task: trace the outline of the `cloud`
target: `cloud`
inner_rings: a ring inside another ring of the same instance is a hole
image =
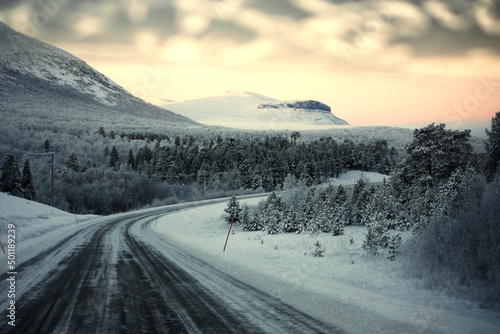
[[[500,4],[496,3],[492,0],[484,0],[479,2],[475,8],[475,13],[478,24],[483,31],[487,34],[496,36],[500,36]]]
[[[444,27],[454,31],[461,32],[472,28],[475,24],[474,19],[473,12],[471,4],[467,2],[462,5],[463,10],[459,12],[454,11],[452,6],[450,3],[446,3],[439,1],[428,1],[424,2],[423,8],[428,12],[431,17]]]
[[[27,29],[29,23],[37,28],[35,36],[50,41],[93,44],[104,47],[108,44],[130,46],[140,55],[170,62],[207,62],[233,66],[254,65],[259,62],[294,63],[316,62],[326,68],[341,68],[353,70],[370,69],[396,71],[410,67],[403,65],[430,59],[452,58],[466,62],[472,54],[483,55],[500,54],[500,3],[493,0],[457,1],[431,0],[393,1],[289,0],[276,1],[258,0],[122,0],[81,1],[77,0],[27,0],[16,3],[12,1],[3,3],[3,16],[13,28],[32,35],[34,29]],[[44,3],[58,3],[57,11],[44,7]]]

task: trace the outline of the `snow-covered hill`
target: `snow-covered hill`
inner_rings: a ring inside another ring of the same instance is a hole
[[[17,32],[0,21],[0,98],[3,109],[10,110],[19,108],[23,109],[28,108],[34,103],[38,112],[32,115],[49,112],[59,115],[58,107],[64,106],[62,111],[68,113],[77,108],[80,115],[82,109],[88,109],[83,115],[92,113],[89,109],[93,109],[99,113],[108,112],[118,112],[122,114],[130,114],[142,116],[152,116],[175,122],[194,123],[184,117],[175,114],[147,103],[131,94],[107,77],[94,69],[82,60],[56,47]]]
[[[98,72],[81,60],[62,50],[35,39],[16,32],[8,27],[4,23],[0,22],[0,52],[1,66],[10,71],[16,71],[22,74],[34,76],[47,81],[51,84],[73,87],[83,93],[91,95],[100,102],[106,105],[116,105],[122,96],[128,94],[123,88],[105,76]]]
[[[204,124],[225,126],[243,129],[312,129],[335,125],[347,125],[348,123],[332,114],[330,107],[320,102],[311,100],[303,101],[281,101],[259,94],[243,91],[227,91],[223,95],[172,103],[166,100],[162,107]]]

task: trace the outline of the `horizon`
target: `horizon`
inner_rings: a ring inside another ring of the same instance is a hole
[[[0,5],[0,20],[15,30],[63,49],[82,59],[136,96],[153,103],[159,99],[182,101],[218,95],[226,91],[240,90],[253,92],[281,100],[317,100],[330,105],[333,114],[355,126],[445,123],[452,128],[460,128],[469,123],[488,122],[500,108],[500,62],[498,58],[500,51],[500,4],[490,0],[478,2],[457,1],[453,3],[442,1],[360,1],[290,0],[270,3],[262,0],[182,1],[178,0],[138,2],[134,0],[117,3],[109,0],[91,4],[68,0],[46,2],[30,1],[8,1]]]

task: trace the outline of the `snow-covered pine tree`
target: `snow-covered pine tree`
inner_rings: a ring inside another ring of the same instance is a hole
[[[387,229],[384,221],[379,221],[376,216],[370,222],[366,224],[367,230],[366,238],[363,243],[362,248],[370,254],[375,255],[379,253],[379,248],[387,248],[388,242],[388,236],[386,235]]]
[[[26,160],[24,164],[21,181],[21,187],[25,198],[29,200],[35,200],[36,198],[36,191],[32,181],[32,176],[30,168],[30,165],[28,160]]]
[[[241,219],[240,214],[242,210],[240,207],[239,203],[236,198],[236,197],[233,196],[228,203],[227,206],[228,207],[223,210],[228,214],[224,218],[228,224],[234,223],[235,224],[239,223]]]
[[[485,130],[488,138],[485,142],[485,147],[487,156],[486,159],[485,170],[489,181],[493,180],[495,174],[500,171],[500,112],[499,110],[491,120],[491,130]]]
[[[349,215],[349,223],[353,225],[357,225],[362,224],[362,218],[363,212],[369,200],[369,191],[366,183],[363,179],[359,179],[355,185],[353,189],[353,193],[350,200],[348,209],[350,214]]]
[[[67,159],[65,163],[68,168],[74,171],[78,171],[80,167],[78,163],[78,158],[76,154],[74,153],[72,153]]]
[[[11,154],[7,154],[4,159],[3,164],[1,169],[2,173],[0,180],[0,191],[10,194],[14,196],[23,197],[23,193],[21,185],[21,176],[15,157]]]
[[[115,169],[113,170],[117,170],[119,166],[119,156],[117,148],[114,146],[113,146],[109,154],[109,167]]]
[[[249,211],[249,207],[245,205],[242,210],[240,222],[240,226],[242,231],[250,231],[249,227],[251,223],[251,219]]]
[[[402,241],[400,234],[399,233],[397,234],[392,236],[388,238],[387,249],[388,247],[388,259],[392,261],[394,261],[396,256],[400,254],[400,250],[399,249],[401,245],[401,241]]]
[[[263,226],[263,230],[270,234],[276,234],[284,231],[284,221],[285,205],[282,201],[280,197],[273,192],[268,198],[264,207],[260,214],[260,219]]]

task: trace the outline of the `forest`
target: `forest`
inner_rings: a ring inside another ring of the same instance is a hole
[[[322,183],[346,170],[353,169],[389,173],[400,158],[399,151],[386,140],[378,138],[357,142],[347,137],[342,140],[335,139],[331,136],[311,137],[296,131],[289,133],[254,133],[238,134],[230,132],[199,133],[195,131],[182,134],[106,130],[103,126],[78,135],[78,142],[70,145],[76,138],[66,134],[51,135],[45,140],[39,132],[23,138],[39,151],[10,150],[9,154],[21,161],[29,160],[37,200],[71,212],[80,213],[109,214],[146,206],[256,192],[278,191],[282,189],[287,175],[306,180],[308,185]],[[38,144],[33,143],[38,136]]]
[[[367,226],[363,248],[369,256],[382,255],[393,261],[400,256],[404,257],[405,272],[411,277],[423,279],[429,287],[442,288],[455,295],[470,298],[485,307],[498,307],[500,299],[500,217],[498,213],[500,197],[500,111],[492,119],[491,131],[486,129],[485,154],[476,154],[469,141],[470,131],[446,130],[444,124],[437,125],[433,124],[414,131],[413,140],[406,148],[406,156],[394,166],[387,181],[371,186],[361,179],[351,189],[313,186],[302,178],[297,180],[291,173],[286,178],[282,193],[273,192],[266,200],[254,207],[240,207],[236,198],[232,197],[225,210],[227,223],[238,223],[242,231],[262,231],[269,234],[286,233],[328,233],[334,236],[343,234],[346,226],[353,225]],[[401,235],[402,231],[411,231],[413,237],[403,245]]]

